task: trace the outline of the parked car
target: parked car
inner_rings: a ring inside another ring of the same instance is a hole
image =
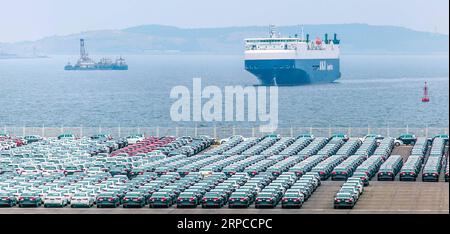
[[[334,201],[334,207],[335,209],[344,208],[351,208],[351,209],[355,206],[356,202],[356,201],[352,195],[351,193],[339,193],[335,196]]]
[[[283,198],[282,199],[282,208],[296,208],[298,209],[302,207],[304,202],[305,202],[305,198],[303,194],[299,191],[293,192],[295,191],[290,191],[292,192],[286,192]]]
[[[267,193],[262,193],[258,194],[258,195],[255,202],[255,208],[275,208],[277,205],[279,201],[278,200],[278,195],[277,195],[273,193],[269,193],[265,192]]]
[[[96,201],[96,204],[97,208],[116,208],[120,206],[120,198],[115,193],[111,192],[100,193]]]
[[[71,200],[70,204],[71,208],[88,208],[93,207],[95,202],[94,197],[85,192],[77,192],[79,193],[75,193],[71,199]]]
[[[168,192],[155,192],[151,197],[148,202],[150,208],[167,208],[171,207],[174,203],[174,196],[170,195],[170,193]]]
[[[228,207],[231,208],[249,208],[251,204],[252,204],[254,199],[252,194],[247,192],[236,192],[231,195],[228,201]]]
[[[39,195],[39,194],[31,192],[25,192],[21,194],[18,203],[20,208],[21,207],[37,207],[41,206],[42,202],[42,198]]]
[[[68,199],[60,192],[49,192],[46,196],[44,200],[44,206],[45,208],[54,207],[64,207],[68,205]]]
[[[37,142],[42,140],[44,139],[40,136],[36,135],[27,135],[29,136],[25,136],[24,138],[27,142],[29,144]]]
[[[145,198],[143,194],[139,192],[130,192],[126,194],[123,199],[123,208],[133,208],[131,207],[143,208],[146,204]]]
[[[393,155],[381,166],[377,175],[379,181],[394,181],[396,176],[399,172],[401,169],[403,165],[403,161],[402,156],[398,155]]]
[[[417,137],[413,134],[402,134],[396,139],[395,144],[396,146],[405,145],[414,145],[416,143],[417,139]]]
[[[75,140],[76,138],[77,137],[73,134],[69,133],[64,133],[66,134],[62,134],[57,137],[60,140]]]
[[[202,208],[221,208],[226,204],[226,200],[224,196],[219,192],[209,192],[207,193],[206,193],[202,200]]]
[[[400,174],[400,181],[416,181],[417,178],[420,172],[422,165],[422,156],[410,156],[407,161],[403,166],[399,174]]]
[[[135,134],[131,135],[126,138],[128,143],[128,145],[132,145],[136,144],[145,140],[145,136],[142,134]]]
[[[196,193],[192,192],[183,192],[178,196],[177,203],[177,208],[196,208],[200,203],[199,197]]]
[[[17,205],[17,200],[15,196],[11,193],[5,192],[0,192],[0,207],[12,207],[16,205]]]

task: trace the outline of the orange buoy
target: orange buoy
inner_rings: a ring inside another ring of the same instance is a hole
[[[428,87],[427,82],[425,82],[424,91],[424,97],[423,95],[422,102],[426,103],[431,101],[430,100],[430,99],[428,91]]]

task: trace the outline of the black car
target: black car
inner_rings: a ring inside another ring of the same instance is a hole
[[[36,193],[23,193],[20,197],[18,203],[20,208],[21,207],[37,207],[41,206],[42,202],[42,198]]]
[[[276,194],[270,193],[260,193],[257,197],[255,201],[255,208],[274,208],[277,206],[278,202],[278,198]]]
[[[116,194],[112,193],[103,193],[99,195],[96,200],[96,204],[97,208],[116,208],[120,206],[120,199]]]
[[[217,192],[209,192],[207,193],[206,193],[202,200],[202,208],[222,208],[225,204],[226,202],[224,196]]]
[[[230,197],[228,201],[228,207],[231,208],[247,208],[253,203],[253,199],[251,195],[247,193],[241,192],[234,192]]]
[[[339,193],[335,196],[334,203],[334,209],[345,208],[352,208],[355,206],[356,202],[352,194],[348,193]]]
[[[297,208],[297,209],[301,208],[304,202],[304,195],[299,192],[287,192],[282,199],[282,208]]]
[[[14,195],[10,194],[11,193],[6,193],[2,192],[1,194],[0,192],[0,207],[12,207],[16,205],[17,203],[17,201]]]
[[[130,192],[125,195],[123,199],[123,208],[133,208],[131,207],[143,208],[146,204],[145,196],[141,193],[137,192]]]
[[[177,200],[177,208],[196,208],[200,203],[199,197],[196,194],[192,192],[184,192],[180,194]]]
[[[396,139],[406,145],[414,145],[416,143],[417,139],[417,137],[415,135],[411,134],[402,134],[401,136]],[[398,146],[398,143],[395,144]]]
[[[174,201],[173,197],[170,193],[166,192],[155,192],[148,201],[149,207],[152,208],[167,208],[171,207],[174,203]]]

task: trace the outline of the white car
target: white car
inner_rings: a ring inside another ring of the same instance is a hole
[[[87,207],[89,208],[93,206],[94,204],[94,197],[85,192],[80,192],[74,194],[71,200],[71,208]]]
[[[354,195],[356,200],[359,200],[360,194],[359,190],[357,190],[359,189],[353,186],[343,186],[340,191],[340,193],[350,193]]]
[[[137,134],[129,136],[128,135],[127,140],[128,144],[131,145],[136,144],[144,140],[145,138],[146,137],[142,134]]]
[[[67,199],[62,193],[58,192],[49,192],[45,197],[44,203],[44,207],[48,208],[49,207],[64,207],[68,205],[68,201]]]
[[[36,166],[26,166],[23,168],[22,169],[20,174],[23,176],[28,175],[41,175],[42,173],[42,171]]]
[[[351,181],[347,181],[344,185],[345,186],[353,186],[358,190],[360,195],[362,195],[364,191],[364,186],[360,181],[352,180]]]

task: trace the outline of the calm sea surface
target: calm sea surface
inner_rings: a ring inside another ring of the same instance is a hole
[[[221,87],[232,85],[252,86],[258,84],[257,79],[244,71],[242,56],[226,55],[150,55],[146,56],[125,56],[130,67],[130,71],[64,71],[63,68],[69,59],[74,61],[77,56],[54,56],[48,59],[0,60],[0,126],[119,126],[139,127],[166,126],[252,126],[256,123],[240,122],[196,123],[190,122],[176,123],[171,121],[169,111],[174,100],[170,99],[170,91],[174,86],[183,85],[191,87],[193,77],[203,77],[203,86],[214,85]],[[383,126],[424,126],[447,127],[449,123],[449,55],[343,55],[342,60],[342,78],[338,83],[329,84],[279,88],[279,118],[280,126],[317,127],[340,126],[344,127]],[[426,104],[421,103],[422,89],[425,81],[429,81],[431,102]]]

